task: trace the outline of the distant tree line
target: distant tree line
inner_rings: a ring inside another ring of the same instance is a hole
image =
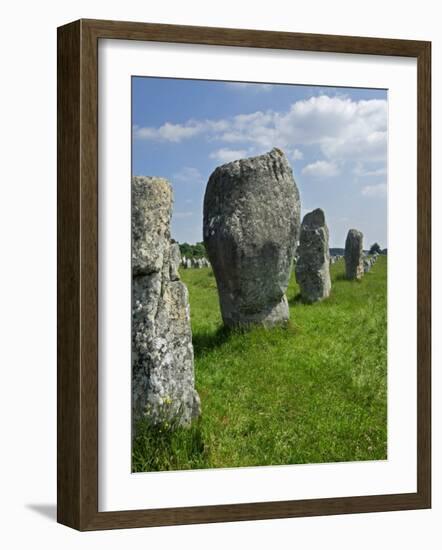
[[[379,254],[382,252],[380,245],[376,242],[373,244],[372,244],[369,250],[369,254],[373,255],[374,254],[376,253]]]
[[[206,250],[203,242],[198,242],[194,244],[190,244],[185,242],[186,243],[179,243],[180,252],[182,257],[184,256],[189,259],[194,258],[207,258]],[[377,242],[370,246],[369,254],[373,254],[377,252],[379,254],[387,254],[387,249],[381,249],[380,245]],[[342,248],[330,248],[330,255],[343,255],[346,251]]]
[[[372,244],[368,251],[364,249],[364,252],[369,254],[372,255],[376,253],[386,255],[387,253],[387,248],[383,249],[381,249],[380,245],[376,242]],[[330,248],[329,251],[330,251],[330,255],[333,256],[344,255],[346,249],[342,248]]]
[[[202,258],[207,257],[206,250],[203,242],[198,242],[195,244],[183,243],[179,243],[180,252],[182,257],[190,258]]]
[[[388,251],[388,249],[387,248],[381,249],[380,245],[376,242],[370,247],[369,254],[371,254],[371,255],[376,253],[384,255],[387,255]]]

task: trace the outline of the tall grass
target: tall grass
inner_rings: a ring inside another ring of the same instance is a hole
[[[189,290],[195,358],[196,385],[201,398],[202,416],[190,429],[177,429],[173,426],[152,428],[142,424],[133,448],[133,470],[140,471],[353,461],[386,459],[387,455],[387,322],[386,314],[387,257],[381,257],[361,282],[350,282],[343,278],[344,264],[342,260],[331,266],[332,293],[329,299],[313,305],[306,305],[299,301],[299,290],[293,275],[287,292],[290,308],[291,320],[287,327],[268,330],[258,327],[246,332],[225,331],[222,326],[215,280],[210,269],[182,270],[181,275]]]

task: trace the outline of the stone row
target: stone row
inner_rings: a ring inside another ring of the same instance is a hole
[[[179,275],[179,267],[190,268],[212,267],[216,281],[223,323],[228,327],[246,327],[257,324],[268,327],[286,323],[290,317],[286,293],[293,265],[302,300],[309,304],[328,298],[331,291],[330,265],[341,257],[330,257],[328,229],[323,209],[317,208],[300,219],[301,206],[299,192],[286,156],[280,149],[274,148],[267,154],[235,161],[219,166],[209,178],[205,192],[203,214],[203,238],[208,258],[181,258],[179,245],[170,240],[170,224],[172,205],[172,189],[166,179],[150,177],[134,177],[132,182],[132,384],[134,421],[144,417],[154,424],[166,421],[186,425],[200,413],[200,401],[194,385],[194,364],[188,292]],[[345,245],[345,272],[348,279],[360,279],[371,267],[378,256],[364,257],[362,232],[352,228],[348,233]]]
[[[205,268],[210,267],[210,262],[206,259],[208,258],[186,258],[186,256],[183,256],[181,261],[181,265],[186,269],[195,268]]]

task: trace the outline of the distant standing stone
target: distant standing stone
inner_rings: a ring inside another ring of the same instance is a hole
[[[347,236],[345,246],[345,256],[346,278],[352,280],[361,279],[364,273],[363,260],[363,234],[359,231],[355,229],[350,229]]]
[[[166,179],[137,176],[132,179],[132,402],[134,423],[144,416],[154,425],[171,419],[182,425],[188,425],[192,419],[200,414],[200,400],[194,386],[194,360],[187,287],[179,280],[180,253],[178,244],[170,244],[170,223],[172,204],[172,188]]]
[[[296,279],[300,287],[302,300],[308,303],[313,303],[328,297],[331,290],[331,284],[329,267],[330,263],[329,246],[329,232],[325,220],[325,216],[322,209],[317,209],[305,215],[301,225],[300,244],[298,248],[299,258],[295,269]]]
[[[288,303],[285,294],[288,285],[296,244],[299,237],[300,223],[300,204],[299,193],[287,158],[281,150],[274,148],[268,154],[236,161],[217,167],[209,178],[204,200],[203,236],[209,259],[216,279],[224,324],[231,327],[258,324],[270,326],[287,321],[289,317]]]

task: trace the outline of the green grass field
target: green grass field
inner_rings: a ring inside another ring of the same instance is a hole
[[[222,328],[215,279],[210,269],[182,270],[181,277],[189,289],[195,359],[196,385],[201,398],[202,416],[190,429],[177,429],[173,427],[142,428],[134,444],[133,455],[133,471],[169,470],[370,460],[387,459],[387,258],[382,256],[360,283],[344,280],[344,264],[342,260],[331,266],[332,293],[329,299],[313,305],[305,305],[298,300],[298,288],[293,275],[287,293],[290,306],[291,321],[287,327],[272,329],[255,328],[245,333],[227,331]]]

